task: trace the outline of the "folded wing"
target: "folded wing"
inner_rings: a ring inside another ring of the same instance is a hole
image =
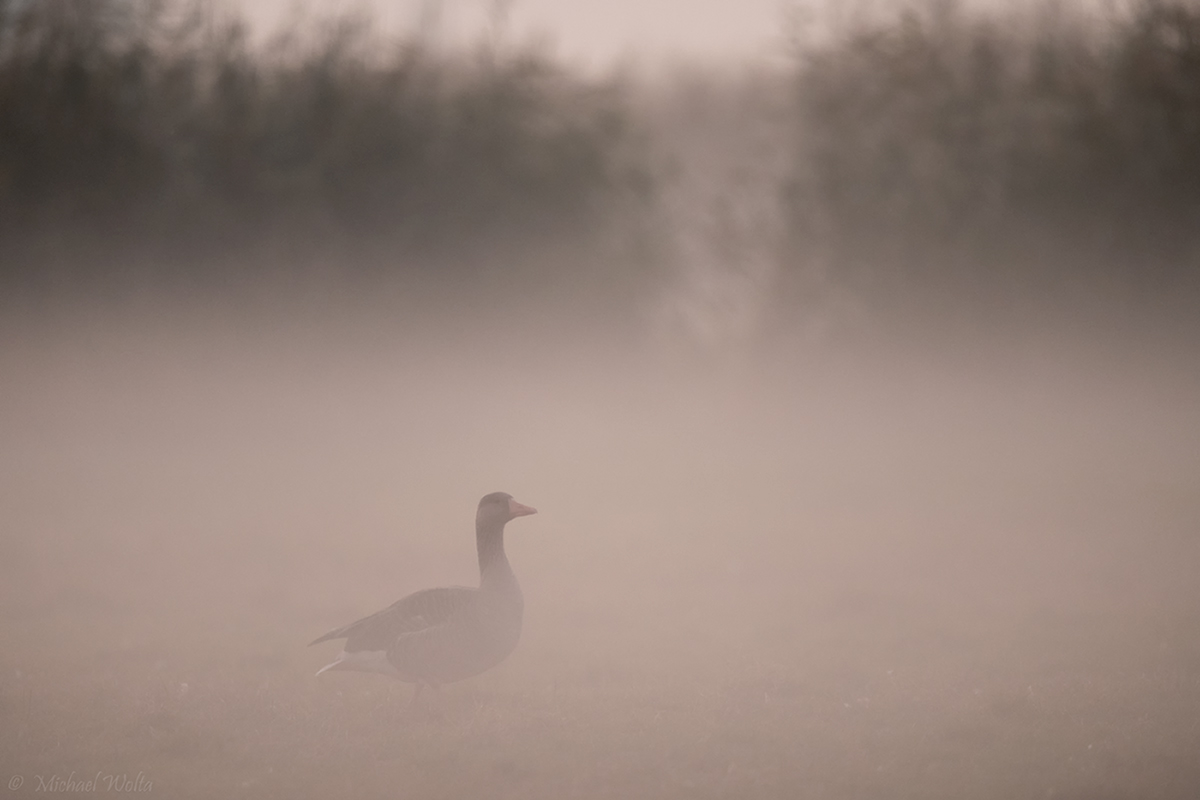
[[[438,587],[418,591],[403,598],[383,610],[325,634],[312,641],[309,646],[330,640],[347,639],[344,649],[348,652],[365,651],[387,651],[403,636],[450,623],[458,616],[468,612],[476,600],[479,590],[467,587]]]

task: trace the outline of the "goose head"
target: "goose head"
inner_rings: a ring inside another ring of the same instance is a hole
[[[514,500],[512,496],[503,492],[494,492],[483,497],[479,504],[477,512],[477,527],[481,529],[490,529],[501,528],[509,521],[517,517],[536,514],[536,509],[522,504]]]

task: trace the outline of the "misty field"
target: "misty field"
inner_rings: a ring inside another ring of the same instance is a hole
[[[543,329],[502,336],[461,325],[408,325],[336,314],[266,320],[152,308],[154,313],[6,323],[0,356],[1,710],[0,765],[13,798],[53,793],[50,781],[124,775],[154,797],[623,798],[627,797],[1030,798],[1112,799],[1200,797],[1200,386],[1192,356],[1068,340],[966,349],[951,358],[898,350],[804,358],[719,359],[555,340]],[[509,527],[508,550],[528,603],[523,643],[502,667],[407,708],[411,688],[378,675],[314,673],[338,648],[307,641],[420,587],[476,581],[471,519],[479,496],[504,489],[542,512]]]
[[[558,58],[551,42],[511,40],[498,22],[480,41],[449,50],[421,31],[382,31],[360,13],[299,18],[266,37],[218,0],[0,0],[0,642],[0,795],[143,793],[166,798],[787,798],[955,800],[1196,800],[1200,786],[1200,0],[1086,4],[865,3],[806,22],[795,3],[784,51],[754,63],[585,72]],[[481,496],[500,490],[540,510],[509,528],[507,549],[527,602],[522,644],[502,666],[408,707],[412,689],[379,675],[316,672],[338,649],[307,642],[420,588],[477,581],[472,515]]]

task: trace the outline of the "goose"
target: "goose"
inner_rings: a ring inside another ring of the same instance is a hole
[[[431,588],[414,592],[381,611],[318,637],[309,646],[332,640],[346,639],[343,651],[315,674],[339,670],[382,673],[416,685],[414,703],[425,686],[436,689],[441,685],[476,676],[504,661],[516,647],[521,633],[524,604],[522,593],[505,553],[503,538],[505,525],[514,518],[537,513],[535,509],[517,502],[507,493],[497,491],[481,498],[476,515],[476,535],[480,576],[479,588],[458,586]]]

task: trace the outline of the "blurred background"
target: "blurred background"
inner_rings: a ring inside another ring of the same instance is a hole
[[[16,797],[36,795],[52,776],[143,776],[165,797],[688,797],[1194,799],[1200,790],[1200,264],[1200,4],[1191,0],[1068,2],[436,2],[363,4],[165,0],[0,0],[0,642],[0,774]],[[305,642],[420,588],[477,581],[471,519],[480,496],[506,490],[541,512],[512,524],[506,543],[527,603],[524,641],[508,662],[410,714],[407,687],[374,675],[311,675],[334,654]]]
[[[720,339],[962,323],[975,326],[1078,321],[1190,318],[1196,300],[1200,191],[1195,8],[1188,3],[1138,2],[1119,9],[1065,4],[969,7],[958,3],[862,4],[857,13],[786,4],[756,13],[710,3],[685,14],[649,3],[619,29],[617,9],[605,13],[610,25],[558,47],[550,32],[558,16],[590,20],[587,5],[425,3],[389,6],[390,24],[376,23],[369,5],[350,12],[314,5],[6,0],[1,9],[0,274],[7,306],[146,292],[313,292],[376,296],[381,287],[446,291],[454,301],[494,281],[546,308],[585,294],[588,308]],[[730,48],[701,60],[704,37],[726,37]],[[656,48],[655,37],[679,39],[676,48]]]

